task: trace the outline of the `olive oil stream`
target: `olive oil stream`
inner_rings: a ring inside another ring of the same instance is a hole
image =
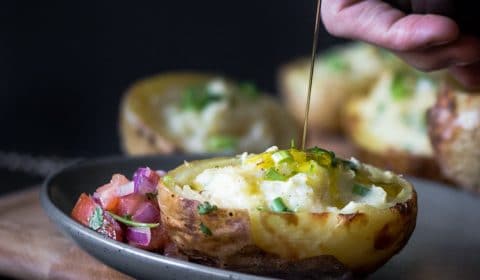
[[[302,150],[306,150],[305,149],[307,134],[308,124],[308,120],[310,104],[312,85],[314,70],[316,53],[317,49],[318,34],[319,30],[320,14],[320,10],[321,0],[317,0],[316,15],[315,21],[314,34],[312,50],[310,65],[308,88],[306,106],[305,110],[304,123],[302,139]]]

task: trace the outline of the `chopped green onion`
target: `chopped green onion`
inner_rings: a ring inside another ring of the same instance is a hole
[[[239,84],[239,89],[241,93],[250,98],[255,98],[259,96],[259,91],[255,84],[250,82],[244,82]]]
[[[128,226],[137,227],[144,227],[153,228],[159,226],[159,223],[147,223],[137,222],[130,219],[127,218],[129,217],[122,217],[115,214],[109,211],[107,212],[116,220]]]
[[[200,215],[204,215],[217,210],[218,209],[216,205],[212,205],[207,201],[203,203],[202,203],[197,206],[197,210]]]
[[[235,138],[230,136],[212,136],[208,139],[207,144],[207,146],[208,150],[213,152],[222,151],[231,151],[235,149],[239,141]]]
[[[365,196],[370,192],[370,188],[367,187],[363,185],[356,183],[353,186],[352,191],[353,193],[358,195],[361,196]]]
[[[281,150],[277,152],[276,152],[271,155],[273,161],[277,164],[288,161],[292,161],[293,159],[292,155],[286,150]]]
[[[288,208],[284,203],[281,197],[277,197],[272,201],[271,206],[272,211],[277,212],[292,212],[292,211],[288,209]]]
[[[325,55],[324,61],[327,66],[333,70],[338,72],[347,70],[349,67],[348,62],[339,54],[333,53],[326,56]]]
[[[274,168],[271,168],[267,170],[264,177],[266,179],[264,180],[275,181],[284,181],[288,179],[287,176],[285,176],[276,171]]]
[[[312,159],[318,162],[320,165],[325,166],[332,166],[334,167],[336,163],[335,158],[335,153],[318,147],[315,147],[307,149],[307,154],[308,158]]]
[[[183,93],[181,99],[181,107],[183,110],[200,111],[213,102],[217,102],[223,99],[223,97],[213,93],[209,92],[205,86],[200,87],[191,87],[186,89]]]
[[[103,224],[103,211],[101,207],[97,205],[92,215],[89,220],[89,227],[94,230],[96,230],[100,228]]]
[[[202,223],[201,222],[200,227],[201,232],[205,234],[205,235],[212,236],[212,231],[206,226]]]
[[[408,83],[412,81],[410,81],[405,73],[399,73],[395,74],[391,83],[390,87],[392,98],[395,100],[402,100],[411,96],[413,92],[413,87]]]

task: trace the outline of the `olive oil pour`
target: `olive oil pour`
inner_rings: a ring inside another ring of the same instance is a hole
[[[320,16],[320,10],[321,0],[318,0],[317,3],[316,14],[313,43],[312,50],[310,65],[310,69],[308,86],[307,99],[305,111],[304,122],[302,141],[302,150],[305,150],[306,138],[307,136],[308,120],[310,104],[311,93],[313,77],[315,61],[317,46],[319,28]]]

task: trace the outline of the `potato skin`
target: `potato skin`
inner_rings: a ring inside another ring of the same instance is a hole
[[[135,83],[125,92],[120,106],[119,123],[119,133],[122,149],[127,155],[171,154],[176,152],[185,153],[189,152],[186,146],[180,141],[178,136],[174,136],[167,124],[166,117],[158,113],[164,104],[173,104],[179,101],[179,95],[170,93],[180,91],[185,88],[208,82],[220,77],[229,82],[235,83],[225,77],[211,73],[193,72],[173,72],[164,73],[141,80]],[[287,147],[292,139],[297,139],[300,135],[300,128],[296,123],[293,118],[283,107],[277,99],[263,92],[254,100],[242,101],[243,108],[236,105],[237,110],[228,111],[233,121],[228,124],[226,128],[217,123],[216,133],[248,138],[247,132],[256,130],[252,125],[251,130],[247,130],[245,124],[247,118],[252,122],[258,120],[264,122],[268,130],[267,134],[273,139],[278,146]],[[246,117],[238,114],[238,108],[249,109],[251,113]],[[249,150],[256,146],[250,140]],[[206,149],[202,151],[196,153],[212,153]],[[268,147],[261,147],[261,152]],[[239,150],[244,148],[236,147]]]
[[[219,209],[206,215],[199,215],[197,209],[200,201],[182,198],[161,184],[159,188],[158,199],[162,215],[162,223],[166,228],[171,240],[188,259],[193,262],[236,271],[286,279],[323,279],[328,276],[337,279],[350,279],[352,274],[345,266],[332,256],[322,256],[300,260],[287,260],[265,252],[256,246],[251,238],[249,217],[247,210]],[[199,229],[201,223],[208,227],[213,232],[212,236],[208,236]]]
[[[428,112],[428,127],[430,139],[435,152],[435,156],[443,174],[460,187],[479,193],[480,193],[480,149],[478,148],[480,143],[480,96],[470,93],[466,93],[456,89],[451,85],[445,84],[442,88],[436,103]]]
[[[206,215],[199,215],[197,209],[199,201],[184,198],[165,186],[159,184],[158,199],[161,211],[162,222],[170,236],[181,252],[195,262],[243,272],[272,276],[279,276],[289,279],[309,279],[305,276],[317,275],[319,279],[326,276],[336,276],[366,275],[376,270],[404,247],[415,228],[417,212],[417,198],[414,189],[409,185],[412,192],[411,197],[406,201],[398,203],[388,209],[379,209],[372,207],[366,207],[360,212],[351,214],[323,213],[294,213],[290,214],[261,211],[250,212],[246,210],[230,209],[219,209]],[[296,249],[288,239],[289,234],[308,241],[301,250]],[[207,226],[212,232],[211,237],[200,230],[200,224]],[[280,232],[268,230],[268,223],[277,225]]]

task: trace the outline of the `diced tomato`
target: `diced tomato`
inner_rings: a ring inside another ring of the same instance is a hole
[[[110,183],[104,185],[98,188],[97,189],[94,195],[98,200],[104,210],[116,212],[117,207],[119,202],[119,198],[117,194],[117,188],[122,185],[127,184],[129,181],[124,175],[120,174],[114,174],[111,179]]]
[[[104,212],[103,217],[104,217],[102,226],[96,231],[112,239],[122,242],[124,241],[124,234],[122,226],[107,213]]]
[[[89,225],[90,218],[91,218],[94,212],[97,205],[92,198],[88,195],[84,193],[82,193],[76,203],[71,213],[72,218],[79,222],[80,223],[88,227]]]
[[[133,215],[143,202],[144,202],[148,199],[145,196],[137,193],[135,193],[122,197],[119,198],[119,201],[117,209],[116,214],[120,216]]]

